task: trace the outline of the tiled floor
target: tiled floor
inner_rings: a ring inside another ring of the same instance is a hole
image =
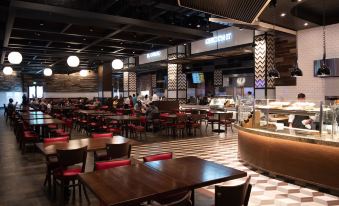
[[[153,141],[157,143],[149,143],[133,147],[132,155],[139,159],[146,155],[168,151],[173,151],[176,158],[190,155],[199,157],[245,171],[251,176],[251,182],[253,186],[249,205],[309,206],[332,205],[339,205],[339,198],[313,189],[298,186],[287,182],[281,179],[274,179],[264,175],[262,172],[251,169],[240,162],[237,156],[237,134],[229,132],[226,136],[222,134],[221,136],[210,134],[210,137],[202,137],[187,139],[179,139],[168,141],[172,138],[162,138],[150,135],[148,142]],[[47,196],[42,185],[45,169],[44,160],[41,154],[32,152],[22,155],[18,149],[12,132],[1,117],[0,119],[0,206],[9,205],[9,206],[32,205],[56,205],[46,197]],[[214,203],[214,186],[205,188],[201,189],[196,192],[196,206],[208,206]],[[92,205],[97,205],[98,203],[94,196],[90,194]],[[86,200],[81,203],[77,200],[75,205],[86,205]],[[93,161],[90,154],[89,162]],[[77,137],[84,136],[77,133]],[[159,142],[164,140],[167,142]]]

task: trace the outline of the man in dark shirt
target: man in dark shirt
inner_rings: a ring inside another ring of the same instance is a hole
[[[13,99],[11,98],[10,97],[9,102],[7,108],[7,112],[9,117],[10,116],[14,113],[15,109],[15,105],[13,103]]]

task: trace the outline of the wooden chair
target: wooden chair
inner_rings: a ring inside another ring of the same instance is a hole
[[[95,169],[93,170],[102,170],[118,167],[122,166],[126,166],[131,165],[131,161],[130,159],[127,159],[123,160],[116,160],[106,161],[96,162],[95,165]]]
[[[228,205],[237,206],[247,206],[249,201],[252,185],[251,187],[250,180],[250,175],[246,180],[246,181],[242,183],[237,185],[227,186],[220,186],[216,185],[215,188],[215,206],[224,206]]]
[[[185,114],[179,114],[178,112],[177,117],[177,119],[175,124],[176,132],[177,130],[177,135],[180,136],[184,137],[186,129],[187,129],[187,115]]]
[[[171,152],[167,152],[169,153],[163,153],[152,155],[147,156],[143,157],[143,161],[146,162],[156,161],[161,160],[165,160],[172,159],[173,157],[173,153]]]
[[[194,130],[194,134],[196,137],[196,130],[199,129],[200,131],[201,136],[202,134],[202,123],[204,116],[205,115],[196,114],[192,114],[191,119],[189,123],[189,127]]]
[[[221,114],[220,117],[220,124],[224,124],[225,128],[225,133],[227,133],[227,131],[228,125],[230,127],[232,132],[233,132],[232,124],[233,122],[233,113],[231,112],[227,112],[229,113]]]
[[[106,144],[107,159],[109,160],[121,158],[130,158],[131,150],[131,145],[128,143],[123,143],[121,144]]]
[[[79,188],[79,195],[81,199],[81,189],[82,185],[78,178],[78,174],[83,173],[85,170],[87,154],[87,146],[75,149],[62,150],[56,149],[59,164],[58,168],[54,170],[53,180],[54,188],[54,198],[56,195],[56,186],[59,185],[61,186],[61,195],[60,202],[63,206],[65,202],[65,192],[67,188],[72,187],[73,189],[73,203],[75,199],[75,187],[78,186]],[[88,196],[84,186],[83,188],[84,192],[87,201],[89,202]],[[76,165],[81,164],[81,167],[77,166]]]
[[[219,119],[218,121],[218,118],[216,118],[215,119],[214,114],[210,113],[207,113],[207,122],[205,130],[207,133],[207,128],[210,123],[212,127],[212,131],[214,128],[214,123],[218,123]]]

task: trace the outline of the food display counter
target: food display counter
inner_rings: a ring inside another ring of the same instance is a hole
[[[246,121],[246,119],[235,127],[238,129],[238,143],[240,159],[246,162],[253,167],[275,174],[316,185],[333,190],[339,191],[339,138],[335,131],[338,126],[337,124],[335,110],[331,107],[320,104],[309,104],[305,107],[293,107],[288,104],[277,106],[271,106],[279,103],[263,105],[258,104],[253,106],[253,110]],[[306,128],[292,128],[285,124],[274,122],[277,120],[271,117],[278,115],[288,117],[291,115],[314,115],[314,122],[319,126]],[[320,130],[321,127],[327,128],[331,126],[331,129]]]

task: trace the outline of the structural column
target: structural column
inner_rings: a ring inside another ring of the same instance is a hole
[[[187,74],[183,73],[183,68],[182,64],[168,64],[168,90],[167,99],[170,101],[174,101],[178,100],[180,104],[181,103],[186,103],[187,95],[187,86],[186,75]],[[181,45],[178,46],[169,48],[168,49],[168,60],[172,60],[180,58],[185,57],[185,46]]]
[[[135,85],[137,84],[136,77],[136,72],[134,71],[129,71],[134,68],[135,68],[135,58],[131,57],[129,58],[124,60],[124,70],[128,70],[123,72],[123,97],[127,97],[130,95],[136,94],[136,90],[137,86]]]
[[[102,98],[105,97],[112,97],[112,68],[110,64],[103,64],[105,65],[100,65],[98,68],[98,96]]]
[[[266,34],[255,36],[255,55],[254,60],[255,58],[255,94],[257,98],[268,98],[273,95],[275,91],[274,86],[274,79],[268,77],[269,70],[273,68],[274,64],[275,52],[275,40],[273,35],[265,33]]]

